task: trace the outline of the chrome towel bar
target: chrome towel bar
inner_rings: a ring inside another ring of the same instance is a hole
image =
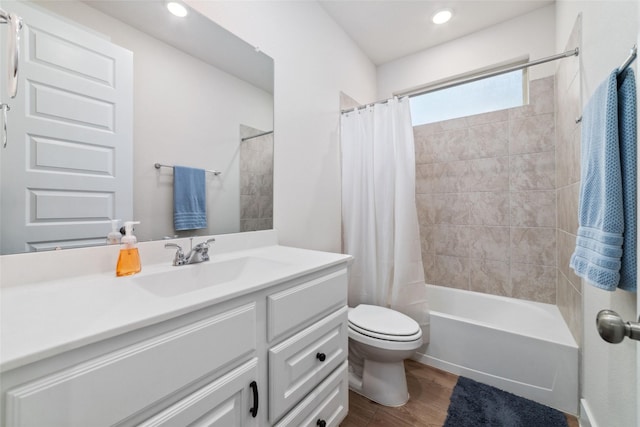
[[[170,168],[172,169],[175,167],[171,165],[159,164],[161,163],[155,163],[154,166],[156,169],[160,169],[162,167]],[[210,173],[211,173],[216,176],[221,175],[221,173],[220,171],[212,170],[205,169],[205,172]]]

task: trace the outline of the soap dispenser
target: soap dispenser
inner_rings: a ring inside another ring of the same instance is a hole
[[[124,223],[125,225],[125,234],[121,240],[121,247],[116,268],[116,276],[126,276],[135,274],[141,271],[141,266],[138,248],[137,247],[137,239],[132,233],[134,224],[139,224],[139,221],[128,221]]]
[[[106,240],[108,245],[116,244],[120,244],[122,236],[121,232],[119,230],[120,219],[115,219],[111,221],[111,232],[108,233],[107,238]]]

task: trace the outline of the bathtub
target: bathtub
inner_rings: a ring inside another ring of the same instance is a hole
[[[428,298],[431,316],[430,321],[430,342],[417,351],[414,359],[425,364],[479,381],[571,414],[578,414],[578,347],[556,305],[545,304],[455,289],[428,285]]]

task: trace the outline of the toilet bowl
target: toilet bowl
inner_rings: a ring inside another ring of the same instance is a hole
[[[422,344],[422,330],[417,322],[406,315],[390,309],[377,306],[361,304],[354,308],[349,308],[348,319],[349,357],[349,387],[354,391],[376,402],[386,406],[403,406],[409,399],[404,367],[404,359],[410,358]]]

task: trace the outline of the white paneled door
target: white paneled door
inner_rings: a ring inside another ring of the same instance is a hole
[[[22,17],[24,23],[20,45],[18,96],[9,101],[6,90],[6,71],[2,69],[2,102],[8,103],[11,109],[8,114],[8,145],[1,153],[2,193],[1,237],[2,253],[45,250],[60,247],[78,247],[102,243],[110,229],[110,219],[132,219],[133,206],[132,183],[133,150],[132,146],[133,70],[133,53],[112,43],[108,39],[86,30],[39,8],[31,7],[21,2],[1,1],[1,7]],[[3,39],[0,48],[5,49]]]

